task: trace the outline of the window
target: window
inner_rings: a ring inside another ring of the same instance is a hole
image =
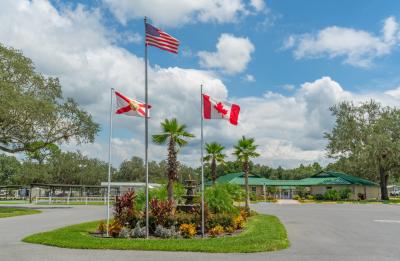
[[[331,190],[333,188],[330,186],[325,188],[328,190]]]
[[[253,193],[256,193],[256,186],[252,186],[251,188]]]

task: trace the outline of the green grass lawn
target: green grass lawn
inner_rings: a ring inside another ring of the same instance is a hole
[[[25,215],[36,214],[41,213],[41,211],[32,209],[20,208],[15,208],[1,207],[0,210],[0,218],[3,218],[16,216]]]
[[[27,200],[0,200],[0,205],[16,204],[29,204],[29,201]]]
[[[90,200],[87,204],[84,202],[69,202],[69,204],[66,202],[53,202],[50,204],[47,202],[39,202],[35,205],[106,205],[106,203],[98,201],[99,202],[90,202]],[[110,202],[110,204],[113,204],[113,202]]]
[[[232,252],[251,252],[272,251],[287,248],[289,244],[286,230],[277,217],[268,215],[257,215],[250,218],[244,231],[237,235],[217,238],[195,239],[140,239],[100,238],[92,236],[87,232],[95,231],[99,223],[98,221],[74,225],[47,232],[31,235],[22,240],[25,242],[41,244],[66,248],[87,249],[111,249],[134,250],[184,251],[225,253]]]

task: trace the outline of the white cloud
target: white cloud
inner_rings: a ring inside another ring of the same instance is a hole
[[[75,9],[63,9],[59,11],[52,6],[48,1],[40,0],[31,1],[21,0],[9,0],[1,2],[0,11],[0,42],[22,50],[26,56],[31,57],[39,71],[48,75],[59,76],[63,89],[64,95],[73,97],[102,124],[102,128],[107,134],[108,128],[108,123],[107,119],[111,87],[116,88],[126,95],[143,100],[144,78],[143,72],[144,64],[143,59],[115,45],[112,39],[108,38],[109,32],[101,23],[101,14],[96,10],[89,10],[80,5]],[[211,90],[207,91],[212,95],[221,98],[226,98],[227,94],[226,88],[222,82],[210,72],[191,69],[184,69],[176,67],[162,68],[156,66],[149,68],[149,89],[150,103],[155,104],[152,110],[152,119],[150,123],[150,133],[159,132],[159,122],[166,117],[177,117],[182,122],[188,124],[189,128],[199,121],[187,111],[199,111],[199,86],[201,82]],[[133,137],[137,140],[142,141],[144,124],[141,118],[122,117],[115,117],[115,136]],[[105,160],[107,156],[107,149],[99,150],[97,146],[107,141],[99,140],[94,144],[84,145],[78,149],[94,152],[96,156],[102,155]],[[121,162],[123,154],[120,154],[114,162]],[[123,146],[117,144],[117,151],[124,150]]]
[[[395,18],[391,16],[385,19],[382,31],[382,36],[376,36],[369,32],[350,28],[333,26],[325,28],[315,34],[293,35],[289,36],[283,44],[283,48],[293,48],[294,55],[297,59],[308,58],[329,57],[327,58],[344,57],[344,63],[359,67],[371,67],[375,58],[384,56],[390,54],[399,42],[399,31],[398,24]]]
[[[92,113],[96,121],[101,123],[103,131],[94,144],[86,144],[78,146],[72,142],[62,147],[70,150],[80,150],[87,155],[107,160],[108,115],[110,87],[115,87],[128,96],[134,98],[143,99],[143,59],[119,47],[109,39],[110,31],[100,23],[101,15],[98,11],[85,9],[82,5],[72,9],[57,10],[47,1],[5,0],[0,3],[0,42],[20,49],[35,62],[38,70],[49,75],[59,76],[62,84],[64,93],[77,99],[86,110]],[[229,148],[243,135],[255,137],[262,156],[256,161],[275,166],[293,167],[301,163],[308,163],[316,160],[322,163],[327,162],[324,153],[325,140],[322,133],[329,130],[333,123],[328,107],[344,99],[361,100],[376,99],[387,105],[400,104],[400,90],[393,90],[386,93],[376,93],[356,94],[345,91],[341,85],[328,77],[323,77],[312,82],[304,83],[289,97],[270,92],[261,97],[247,97],[235,98],[230,101],[241,105],[240,125],[236,127],[230,125],[225,121],[206,121],[204,133],[206,141],[217,141]],[[199,84],[203,83],[207,92],[214,97],[227,100],[228,93],[224,84],[212,72],[175,67],[165,68],[155,66],[149,68],[149,88],[150,102],[153,106],[150,124],[150,135],[160,131],[159,122],[165,118],[177,117],[180,122],[187,124],[189,131],[196,133],[196,138],[179,154],[179,158],[183,163],[198,166],[200,123]],[[114,118],[113,163],[117,165],[123,160],[135,155],[143,157],[143,138],[144,128],[143,119],[131,117],[118,116]],[[149,156],[151,160],[165,159],[166,147],[150,144]],[[391,33],[388,25],[387,34],[389,40]]]
[[[187,23],[204,22],[231,23],[237,22],[242,16],[247,16],[250,12],[246,7],[242,0],[198,0],[194,1],[180,0],[176,0],[171,3],[170,1],[158,0],[104,0],[105,4],[109,7],[111,11],[118,19],[121,23],[125,24],[132,19],[143,19],[144,16],[147,16],[158,25],[177,27]],[[258,3],[256,3],[258,8],[262,6]]]
[[[266,6],[264,0],[251,0],[250,3],[253,8],[257,11],[259,12],[263,10],[264,10],[264,9]]]
[[[255,82],[255,77],[254,76],[250,74],[246,74],[243,78],[244,81],[249,82]]]
[[[285,84],[279,87],[281,87],[281,88],[287,91],[293,91],[295,89],[295,85],[291,84]]]
[[[236,37],[230,34],[223,33],[219,38],[216,47],[216,52],[199,51],[198,55],[200,59],[200,66],[207,68],[212,68],[221,69],[225,73],[230,74],[234,74],[239,73],[245,70],[247,66],[251,59],[251,55],[255,48],[251,41],[247,38],[241,37]]]

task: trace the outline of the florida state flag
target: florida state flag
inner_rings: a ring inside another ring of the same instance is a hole
[[[143,103],[139,101],[132,99],[129,98],[116,91],[115,93],[116,95],[116,99],[118,110],[117,108],[116,114],[124,114],[130,116],[146,117],[145,109],[146,105]],[[147,106],[148,112],[148,118],[149,116],[149,109],[151,108],[151,104]]]
[[[227,102],[223,101],[217,101],[205,94],[203,94],[203,118],[206,119],[223,119],[228,120],[231,124],[236,125],[238,124],[239,113],[240,111],[240,106],[236,104],[231,104]]]

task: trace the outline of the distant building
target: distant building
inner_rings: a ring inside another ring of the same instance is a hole
[[[110,190],[115,192],[113,194],[121,195],[128,191],[134,191],[136,190],[145,188],[146,184],[147,183],[141,182],[111,182],[110,185],[112,189]],[[158,188],[161,187],[161,184],[155,183],[149,183],[149,187],[150,189],[154,188]],[[108,187],[108,182],[101,182],[101,187],[106,188]]]
[[[314,196],[319,194],[323,195],[328,190],[339,190],[347,188],[351,191],[350,199],[380,199],[380,188],[378,184],[371,181],[340,172],[328,171],[322,171],[308,178],[297,180],[273,180],[264,178],[253,174],[249,174],[249,183],[250,191],[255,194],[257,198],[261,198],[266,197],[269,191],[273,191],[273,195],[277,198],[282,198],[289,199],[298,194],[299,190],[304,190]],[[244,173],[232,173],[219,177],[216,181],[216,183],[224,184],[225,183],[236,184],[244,186]]]
[[[387,186],[387,187],[389,195],[394,196],[400,196],[400,186],[398,185],[391,185]]]

